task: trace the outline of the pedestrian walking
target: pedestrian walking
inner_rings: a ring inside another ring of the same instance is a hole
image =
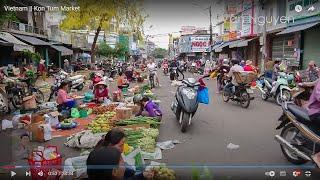
[[[45,60],[41,59],[39,65],[38,64],[38,69],[37,70],[39,74],[42,78],[43,81],[47,80],[46,79],[46,67],[44,63],[45,63]]]

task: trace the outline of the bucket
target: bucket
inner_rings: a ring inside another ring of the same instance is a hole
[[[35,96],[28,96],[24,98],[23,99],[23,105],[24,109],[28,110],[29,109],[36,109],[37,107]]]

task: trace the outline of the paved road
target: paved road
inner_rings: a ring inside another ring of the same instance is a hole
[[[216,94],[216,80],[206,80],[210,93],[211,97],[209,105],[200,105],[198,111],[195,116],[193,123],[184,134],[180,132],[180,127],[173,114],[170,107],[176,87],[171,86],[167,77],[163,76],[161,78],[162,87],[156,91],[161,101],[161,106],[164,112],[163,123],[160,128],[160,134],[159,141],[175,139],[182,141],[182,143],[177,145],[174,149],[163,151],[163,158],[162,162],[175,166],[181,167],[175,167],[177,171],[183,171],[180,175],[184,175],[187,171],[189,175],[191,169],[187,170],[189,165],[201,165],[214,166],[213,174],[222,173],[221,176],[226,176],[239,177],[239,172],[245,172],[244,180],[249,175],[252,177],[264,177],[264,172],[269,169],[270,170],[274,169],[276,165],[281,167],[289,164],[282,154],[279,145],[274,139],[274,135],[278,133],[275,128],[278,124],[277,120],[281,113],[281,109],[273,102],[268,102],[262,101],[260,97],[254,99],[247,110],[242,108],[234,102],[223,102],[220,94]],[[228,150],[227,145],[231,143],[241,146],[235,150]],[[251,170],[255,165],[268,166],[259,168],[256,172]],[[246,166],[241,170],[235,168],[237,165]]]

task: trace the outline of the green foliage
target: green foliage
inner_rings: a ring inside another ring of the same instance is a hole
[[[115,48],[110,47],[109,45],[104,42],[100,42],[98,47],[98,51],[97,51],[99,55],[104,56],[110,58],[117,58],[121,57],[126,56],[127,51],[128,53],[128,48],[126,44],[122,43],[117,43],[115,47]]]
[[[152,57],[159,58],[164,58],[167,54],[167,50],[162,48],[155,48],[155,49],[152,55],[154,56]]]
[[[134,32],[139,39],[142,33],[143,23],[146,18],[141,15],[142,9],[142,4],[141,0],[134,1],[122,0],[75,0],[75,4],[80,7],[80,11],[71,11],[67,13],[65,18],[60,25],[60,28],[64,30],[69,30],[80,29],[100,31],[100,30],[109,31],[112,23],[116,30],[116,31],[120,31],[120,25],[125,25],[129,27],[128,32]],[[92,46],[93,54],[94,54],[96,46],[95,47],[96,39],[99,33],[96,33]],[[122,47],[123,46],[119,46],[117,53],[119,54],[123,54]],[[60,0],[62,2],[66,0]],[[92,56],[93,61],[94,56]]]
[[[7,11],[1,10],[0,13],[0,26],[4,25],[2,24],[5,23],[7,21],[17,21],[16,12]],[[8,5],[7,2],[8,4],[8,0],[0,0],[0,6],[3,10],[4,6]]]
[[[192,171],[192,180],[212,180],[213,178],[210,171],[208,167],[204,167],[203,171],[201,173],[199,169],[193,168]]]
[[[38,52],[34,53],[29,50],[23,50],[22,53],[22,55],[31,60],[34,62],[36,62],[38,64],[40,62],[41,56]]]

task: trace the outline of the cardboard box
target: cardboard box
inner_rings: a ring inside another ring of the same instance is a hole
[[[119,120],[128,119],[129,119],[133,116],[132,109],[130,108],[116,108],[115,111],[116,111],[116,115]]]
[[[127,108],[131,108],[132,109],[132,113],[135,114],[139,113],[140,111],[140,106],[132,104],[126,105]]]
[[[27,126],[27,130],[29,135],[30,141],[43,142],[44,142],[44,130],[42,126],[41,128],[42,123],[40,122],[38,123],[33,123]]]

